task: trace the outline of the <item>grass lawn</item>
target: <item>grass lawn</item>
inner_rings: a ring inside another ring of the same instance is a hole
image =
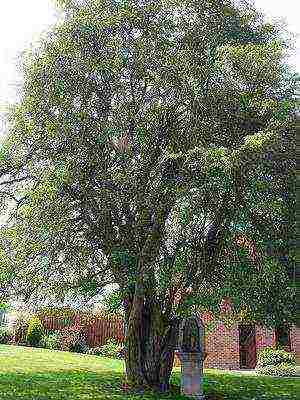
[[[17,346],[0,345],[0,400],[7,400],[21,399],[26,400],[102,400],[107,399],[121,400],[187,399],[177,393],[161,395],[151,393],[135,394],[124,393],[121,388],[123,365],[122,361],[94,356]],[[295,400],[300,398],[300,378],[277,378],[250,376],[212,370],[205,370],[204,390],[208,400]],[[175,367],[172,378],[172,384],[180,385],[180,370]]]

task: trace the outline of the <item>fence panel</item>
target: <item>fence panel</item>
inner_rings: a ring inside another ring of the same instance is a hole
[[[108,338],[115,338],[118,342],[123,343],[124,341],[124,324],[122,320],[118,319],[109,319],[111,320],[103,319],[97,319],[93,323],[86,327],[86,331],[88,343],[90,347],[94,347],[104,345]]]
[[[95,317],[91,322],[87,324],[84,330],[86,334],[89,347],[93,347],[100,346],[104,345],[109,338],[114,338],[120,343],[124,343],[124,324],[122,320],[118,318],[107,319],[103,318],[99,318]],[[60,318],[53,316],[41,317],[41,319],[45,328],[50,331],[59,330],[74,323],[75,318]]]
[[[58,330],[70,325],[73,323],[73,319],[69,318],[59,318],[52,316],[44,316],[40,318],[45,328],[51,331]]]

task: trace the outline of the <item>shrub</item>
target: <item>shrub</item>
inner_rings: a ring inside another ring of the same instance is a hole
[[[59,332],[52,332],[54,333],[49,333],[43,336],[40,342],[40,345],[45,348],[48,349],[60,350],[60,341]]]
[[[27,343],[31,345],[32,346],[37,347],[39,344],[44,334],[44,328],[42,324],[42,323],[38,317],[34,317],[30,319],[27,332],[26,339]]]
[[[67,351],[82,353],[86,353],[88,349],[87,343],[86,336],[83,331],[83,328],[78,324],[74,324],[76,325],[69,326],[59,331],[58,335],[58,339],[60,343],[60,350]]]
[[[257,368],[262,368],[268,366],[274,366],[282,364],[286,364],[295,365],[296,363],[295,359],[295,355],[292,353],[287,352],[283,350],[277,350],[273,348],[269,347],[271,348],[266,348],[262,350],[258,353],[258,357]]]
[[[101,354],[101,347],[93,347],[95,348],[90,348],[87,352],[87,354],[91,355],[95,355],[100,356]]]
[[[120,359],[125,359],[125,347],[123,346],[121,346],[119,352],[117,354],[117,358]]]
[[[102,356],[112,358],[124,358],[123,351],[123,346],[118,343],[115,339],[108,339],[106,344],[105,345],[93,348],[88,351],[88,354]]]
[[[0,302],[0,313],[1,311],[3,312],[7,312],[10,308],[8,304],[3,302]]]
[[[287,363],[281,363],[277,365],[269,365],[262,367],[257,368],[258,373],[264,375],[269,375],[281,377],[292,376],[296,376],[297,374],[297,369],[295,365]]]
[[[5,326],[1,327],[0,328],[0,344],[7,344],[11,342],[13,338],[13,332],[9,327]]]
[[[42,319],[44,317],[50,317],[50,316],[58,318],[65,318],[70,320],[71,321],[78,312],[75,310],[69,307],[44,307],[39,309],[36,313],[38,317]]]
[[[19,315],[13,323],[12,326],[14,334],[14,335],[13,339],[15,344],[26,344],[26,337],[28,329],[29,323],[29,319],[28,317],[23,315]]]
[[[53,317],[59,321],[62,328],[72,325],[75,320],[79,318],[83,322],[86,324],[93,319],[94,315],[89,312],[85,312],[67,307],[45,307],[38,310],[35,314],[42,320],[43,320],[49,317]]]
[[[259,352],[258,356],[258,360],[256,368],[259,374],[267,375],[280,376],[293,376],[297,375],[295,356],[293,353],[285,352],[287,351],[271,348],[265,348]]]

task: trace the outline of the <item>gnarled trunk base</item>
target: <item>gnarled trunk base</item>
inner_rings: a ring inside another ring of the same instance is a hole
[[[169,382],[173,366],[174,358],[174,330],[171,322],[167,324],[162,321],[161,315],[158,311],[150,313],[143,310],[138,319],[129,321],[126,342],[127,346],[125,358],[126,366],[126,378],[129,386],[155,390],[161,392],[165,392],[169,390]]]

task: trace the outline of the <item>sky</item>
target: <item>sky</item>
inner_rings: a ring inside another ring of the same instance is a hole
[[[54,24],[57,18],[56,11],[52,0],[12,0],[6,1],[2,0],[0,3],[0,113],[4,104],[16,102],[18,92],[17,85],[22,84],[22,80],[21,75],[18,69],[18,55],[24,50],[29,47],[31,43],[37,40],[42,32],[47,30],[50,26]],[[300,72],[300,24],[299,20],[300,10],[300,1],[294,0],[255,0],[256,7],[264,12],[268,18],[285,18],[288,24],[289,30],[298,35],[297,46],[299,52],[290,59],[290,63]],[[3,126],[0,121],[0,137],[3,130]]]

